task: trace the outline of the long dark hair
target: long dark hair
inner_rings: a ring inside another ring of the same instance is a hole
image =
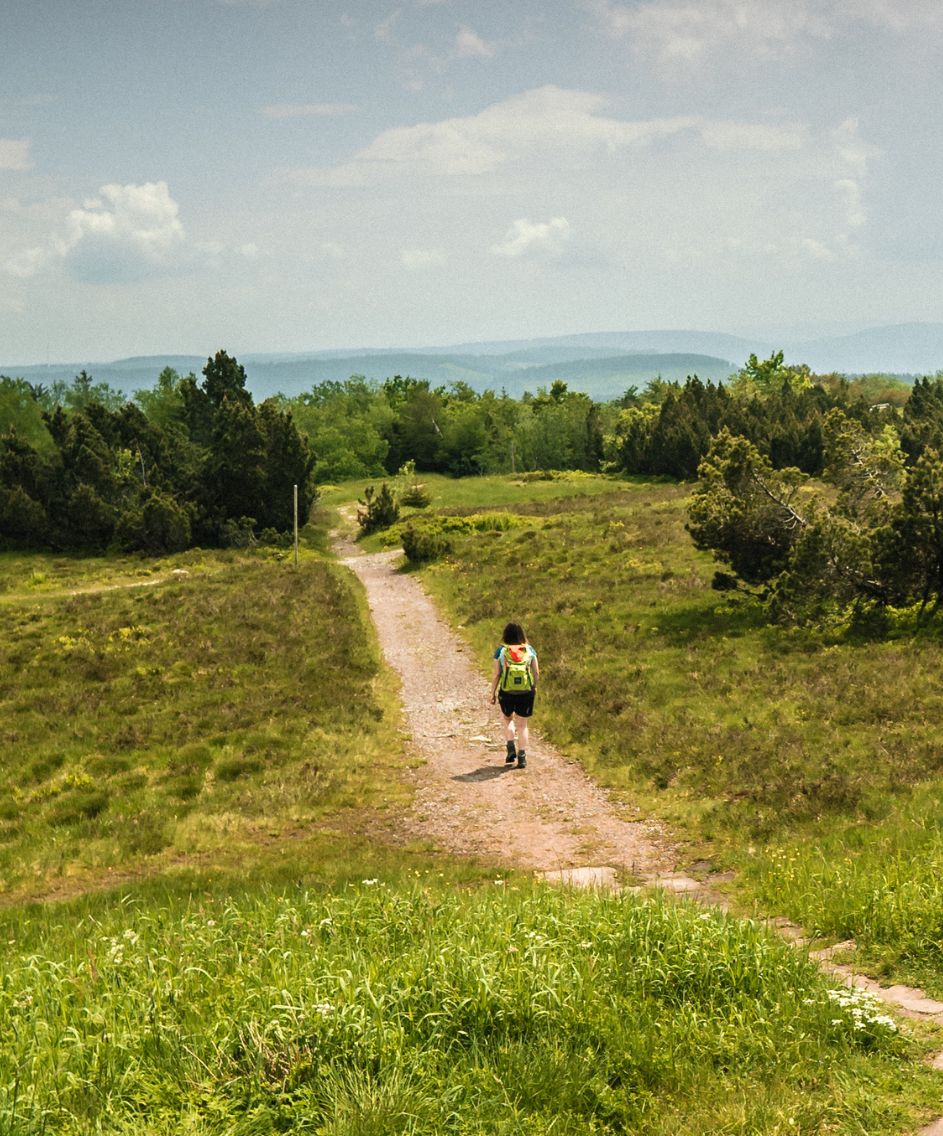
[[[527,640],[524,630],[521,625],[512,622],[507,624],[504,629],[502,639],[503,643],[507,645],[517,645],[526,644]]]

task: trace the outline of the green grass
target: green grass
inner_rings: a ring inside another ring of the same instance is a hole
[[[494,508],[606,494],[615,486],[625,483],[624,479],[571,471],[564,472],[545,471],[515,475],[490,475],[478,477],[452,478],[439,474],[416,474],[431,496],[429,509],[459,510],[464,507],[473,510],[483,507]],[[331,508],[360,499],[366,486],[381,484],[384,479],[395,486],[396,476],[353,481],[334,486],[319,487],[319,502],[324,507]],[[414,510],[404,509],[404,515]]]
[[[943,776],[939,724],[943,716],[943,649],[935,631],[877,641],[848,634],[770,628],[750,598],[711,591],[712,559],[694,549],[684,529],[688,486],[601,481],[595,496],[520,501],[503,507],[531,524],[501,532],[452,534],[453,554],[421,571],[481,656],[484,669],[506,620],[522,622],[540,654],[543,691],[538,697],[536,721],[560,747],[578,757],[601,779],[656,812],[692,842],[691,856],[751,869],[742,880],[769,911],[788,915],[825,934],[854,935],[876,957],[906,961],[907,973],[943,994],[943,935],[936,903],[939,854],[935,841]],[[877,826],[879,847],[891,849],[900,873],[913,881],[906,894],[925,896],[901,911],[901,888],[886,884],[886,854],[865,855],[852,833]],[[779,877],[783,854],[808,862],[804,886],[794,887]],[[892,894],[899,918],[873,919],[874,894]],[[846,841],[853,872],[832,870],[842,859]]]
[[[868,1005],[835,998],[814,966],[761,928],[668,902],[514,888],[511,880],[463,894],[429,873],[416,871],[412,884],[371,878],[332,895],[296,889],[72,910],[35,909],[2,918],[0,1017],[10,1024],[0,1054],[0,1131],[7,1133],[259,1133],[305,1131],[336,1134],[623,1133],[898,1133],[930,1099],[931,1073],[920,1074],[902,1096],[899,1084],[918,1048]]]
[[[44,594],[33,597],[27,587],[37,570],[21,557],[0,559],[0,580],[7,581],[6,632],[0,651],[0,879],[5,892],[25,895],[117,869],[150,871],[173,861],[261,854],[283,838],[303,839],[327,817],[349,812],[353,829],[364,829],[366,812],[401,803],[406,793],[395,771],[404,764],[394,683],[382,669],[360,598],[348,575],[323,558],[307,555],[297,569],[264,555],[202,554],[186,578],[172,578],[161,564],[165,583],[147,588],[117,587],[135,575],[126,562],[64,562],[61,576],[43,560]],[[139,567],[151,577],[150,562]]]
[[[746,865],[746,876],[766,903],[777,903],[782,910],[802,920],[812,933],[840,942],[854,937],[857,947],[855,965],[866,965],[872,973],[927,986],[939,996],[943,988],[943,785],[936,781],[901,795],[889,808],[888,814],[864,824],[854,819],[843,820],[806,841],[799,834],[767,848]]]
[[[395,683],[380,663],[362,595],[349,574],[308,551],[298,572],[272,555],[195,552],[169,561],[0,557],[0,597],[8,629],[0,647],[0,1020],[0,1134],[257,1134],[290,1131],[340,1134],[728,1134],[901,1133],[933,1113],[936,1076],[918,1063],[929,1040],[894,1031],[873,1007],[841,1002],[808,960],[756,925],[662,900],[550,891],[406,844],[396,826],[407,794],[399,775],[405,764]],[[692,672],[711,660],[723,685],[692,721],[734,723],[745,702],[742,667],[773,661],[776,641],[742,606],[732,608],[704,587],[711,567],[683,541],[683,489],[597,479],[566,497],[557,482],[512,483],[479,501],[492,479],[446,486],[463,516],[500,506],[517,524],[460,535],[462,560],[434,566],[427,576],[451,601],[484,652],[514,607],[541,650],[546,689],[540,717],[613,784],[637,785],[693,832],[723,835],[731,855],[745,832],[759,849],[751,863],[782,859],[783,839],[817,823],[800,807],[777,827],[755,813],[761,776],[753,773],[753,801],[723,797],[734,775],[717,766],[707,802],[693,773],[660,776],[680,733]],[[597,696],[624,733],[606,735],[599,714],[573,719],[567,710]],[[888,794],[876,781],[865,796],[894,832]],[[813,676],[817,648],[798,638],[786,646]],[[840,654],[823,659],[838,691]],[[795,696],[786,664],[774,679]],[[165,582],[142,588],[112,587],[159,577]],[[858,815],[832,806],[828,823]],[[754,698],[767,727],[776,712]]]

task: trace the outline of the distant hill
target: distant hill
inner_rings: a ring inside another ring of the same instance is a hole
[[[667,380],[683,380],[692,373],[719,381],[736,369],[728,360],[697,354],[636,355],[575,357],[571,348],[569,358],[557,359],[558,351],[538,349],[533,353],[518,350],[504,355],[478,354],[389,353],[344,356],[335,358],[313,357],[275,364],[263,358],[249,357],[244,363],[252,392],[261,398],[277,391],[290,395],[309,389],[315,383],[331,379],[344,380],[355,373],[380,382],[394,374],[429,380],[433,385],[446,385],[462,380],[478,391],[503,390],[515,398],[562,378],[571,389],[585,391],[600,401],[620,396],[629,385],[642,386],[657,375]]]
[[[943,323],[910,323],[878,327],[848,335],[806,341],[796,346],[794,360],[808,363],[815,370],[821,372],[861,373],[878,372],[915,375],[932,375],[943,369]]]
[[[520,349],[504,354],[443,354],[419,352],[381,351],[333,355],[321,353],[295,356],[238,356],[246,371],[248,385],[257,401],[279,392],[292,397],[323,381],[343,381],[356,374],[380,382],[396,374],[429,380],[434,386],[463,381],[479,392],[490,389],[516,397],[562,378],[574,390],[584,391],[599,401],[618,397],[630,386],[643,387],[652,377],[682,381],[690,374],[717,381],[727,378],[737,367],[726,359],[699,354],[626,354],[615,356],[601,348],[586,348],[585,355],[577,358],[578,348],[545,346],[532,351]],[[48,385],[58,380],[70,381],[81,370],[127,394],[153,386],[161,370],[170,365],[181,374],[201,372],[207,358],[191,356],[156,356],[97,363],[0,367],[0,373]]]
[[[651,330],[631,332],[580,333],[557,337],[457,345],[447,348],[429,348],[436,353],[444,352],[504,355],[515,352],[533,358],[543,351],[555,356],[557,361],[589,357],[594,354],[611,357],[616,355],[693,354],[714,356],[727,360],[745,361],[751,352],[761,351],[768,345],[760,341],[727,334],[692,330]]]
[[[755,352],[761,359],[782,348],[789,363],[808,363],[814,371],[853,374],[880,372],[907,377],[935,373],[943,368],[943,323],[910,323],[877,327],[842,336],[777,341],[693,330],[660,330],[577,334],[524,340],[490,341],[413,349],[360,349],[290,353],[243,354],[229,344],[246,370],[251,391],[258,401],[278,391],[291,397],[327,380],[343,381],[356,374],[380,381],[397,374],[426,379],[438,386],[462,380],[478,391],[503,390],[516,397],[560,379],[602,401],[620,396],[628,386],[643,387],[653,377],[682,381],[690,374],[716,381],[728,378]],[[168,365],[182,374],[201,372],[208,356],[169,355],[131,358],[110,362],[85,362],[30,366],[0,365],[0,374],[48,384],[59,379],[70,381],[80,369],[128,394],[153,386],[160,371]]]

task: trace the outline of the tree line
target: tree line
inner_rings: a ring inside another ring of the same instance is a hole
[[[695,478],[719,437],[744,438],[773,472],[794,469],[804,476],[822,477],[828,463],[829,416],[838,411],[868,438],[892,428],[906,463],[914,464],[943,432],[943,378],[920,380],[912,389],[883,375],[852,380],[786,364],[780,352],[761,362],[754,355],[727,383],[650,381],[642,391],[632,387],[616,402],[598,402],[560,380],[517,399],[495,391],[477,392],[461,380],[444,387],[411,377],[394,376],[380,383],[360,376],[318,384],[295,397],[276,396],[255,405],[239,362],[222,350],[208,360],[200,378],[165,369],[152,387],[128,398],[83,372],[72,382],[47,387],[0,377],[0,546],[11,548],[176,550],[195,544],[240,543],[285,532],[291,525],[292,484],[299,485],[302,516],[306,515],[320,484],[355,478],[383,479],[412,462],[417,471],[462,475],[560,469]]]
[[[165,369],[152,390],[140,393],[131,401],[82,372],[72,384],[48,389],[16,379],[0,378],[0,546],[7,548],[100,551],[111,548],[159,553],[181,550],[191,545],[243,544],[265,530],[276,535],[292,525],[293,485],[299,485],[300,509],[307,511],[313,498],[313,459],[307,439],[297,429],[290,412],[271,399],[256,406],[246,386],[245,370],[222,350],[204,366],[202,381]]]

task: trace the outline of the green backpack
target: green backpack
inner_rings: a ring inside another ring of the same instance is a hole
[[[531,654],[527,645],[505,645],[502,649],[500,658],[501,668],[500,690],[505,693],[525,693],[533,690],[534,685],[531,667]]]

